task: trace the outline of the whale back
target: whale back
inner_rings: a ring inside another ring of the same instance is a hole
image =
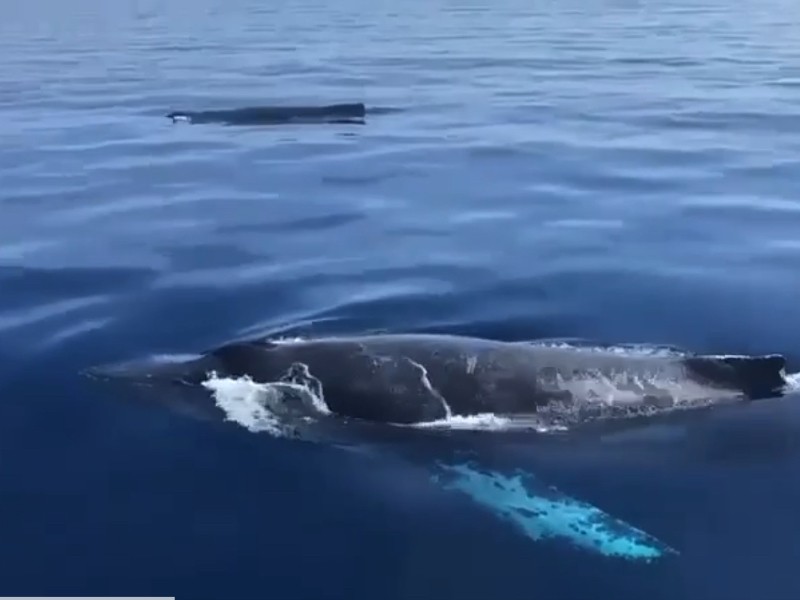
[[[316,106],[290,105],[253,106],[231,109],[196,111],[173,111],[165,115],[174,122],[205,123],[219,123],[229,125],[267,125],[312,123],[340,123],[363,124],[366,114],[366,106],[362,103],[342,103]]]
[[[759,399],[773,396],[786,385],[786,362],[783,356],[775,354],[761,356],[750,356],[686,357],[685,362],[688,369],[698,378],[731,388],[740,390],[748,397],[752,399]]]
[[[231,375],[248,375],[260,381],[277,381],[295,364],[303,364],[320,383],[325,403],[335,414],[380,422],[415,423],[451,417],[491,413],[507,415],[547,414],[578,421],[590,416],[616,415],[638,410],[668,409],[742,398],[763,397],[778,391],[783,384],[784,357],[773,355],[762,357],[723,357],[670,354],[623,353],[607,349],[541,345],[442,335],[387,334],[347,338],[327,338],[285,342],[237,342],[213,351]]]
[[[426,334],[379,334],[357,337],[336,337],[295,341],[255,340],[228,343],[190,358],[166,361],[136,361],[96,367],[86,371],[91,377],[144,383],[149,386],[166,385],[165,396],[181,395],[181,403],[189,405],[198,397],[181,388],[206,385],[212,373],[218,378],[247,377],[261,384],[277,383],[282,391],[304,387],[323,402],[333,416],[383,423],[408,424],[435,421],[457,416],[495,415],[515,418],[517,423],[532,422],[534,426],[571,425],[608,416],[633,416],[734,400],[780,396],[786,390],[785,362],[782,356],[699,356],[678,352],[648,353],[608,348],[497,341],[477,338]]]
[[[261,383],[281,381],[300,365],[316,380],[320,382],[321,398],[330,411],[338,415],[380,422],[413,423],[439,419],[448,415],[441,396],[431,387],[424,374],[424,368],[401,352],[375,349],[367,342],[356,339],[329,339],[294,342],[236,342],[216,349],[211,354],[219,366],[221,374],[237,377],[248,376]]]
[[[221,347],[212,353],[228,375],[238,376],[247,375],[261,382],[278,381],[296,364],[302,364],[320,381],[325,403],[332,412],[345,416],[384,422],[415,423],[451,417],[492,413],[509,415],[534,414],[547,407],[569,408],[592,393],[591,386],[618,373],[655,377],[686,378],[685,369],[679,362],[649,357],[623,357],[615,353],[581,352],[574,349],[539,347],[533,345],[462,337],[460,336],[408,335],[380,335],[351,338],[331,338],[286,342],[239,342]]]

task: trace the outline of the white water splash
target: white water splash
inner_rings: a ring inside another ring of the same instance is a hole
[[[500,431],[508,429],[511,422],[511,419],[497,415],[493,413],[484,413],[475,415],[467,416],[451,415],[446,418],[414,424],[412,427],[426,429],[476,430],[493,431]]]
[[[266,385],[254,383],[249,377],[235,378],[217,378],[215,373],[201,385],[213,393],[217,406],[225,412],[227,421],[235,422],[252,432],[266,432],[278,437],[283,437],[285,433],[280,421],[274,413],[267,408],[267,396],[270,392]]]
[[[800,392],[800,372],[797,373],[789,374],[785,376],[787,383],[786,387],[786,391],[790,393]]]
[[[270,343],[278,345],[282,344],[285,345],[289,345],[304,342],[308,339],[298,336],[284,336],[282,337],[273,337],[269,339]]]
[[[529,344],[534,346],[552,348],[569,349],[577,352],[594,353],[617,354],[631,356],[674,357],[686,356],[690,353],[677,348],[668,346],[663,346],[641,343],[611,345],[587,344],[578,344],[561,341],[540,341],[532,340]]]
[[[452,418],[452,411],[447,401],[436,388],[433,387],[428,376],[428,372],[425,366],[406,357],[407,361],[420,371],[421,382],[425,389],[437,398],[442,403],[445,414],[445,420],[448,420]]]
[[[246,376],[237,378],[219,378],[215,373],[211,373],[208,379],[201,385],[212,392],[217,406],[225,413],[225,420],[237,423],[253,433],[265,432],[275,437],[294,437],[296,424],[311,420],[311,414],[329,414],[328,406],[307,387],[293,383],[279,382],[260,384]],[[288,401],[291,396],[300,399],[300,403]]]
[[[522,415],[506,416],[493,413],[483,413],[470,416],[454,415],[441,419],[413,424],[408,426],[420,429],[472,431],[534,431],[540,433],[544,433],[567,430],[564,426],[547,423],[535,415]]]

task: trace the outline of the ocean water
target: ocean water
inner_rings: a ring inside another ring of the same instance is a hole
[[[233,422],[191,419],[154,402],[131,402],[79,375],[87,366],[154,354],[196,352],[235,338],[275,333],[299,335],[372,331],[437,331],[513,340],[574,336],[606,341],[674,344],[702,353],[784,353],[793,372],[800,367],[800,4],[787,0],[640,0],[407,0],[403,2],[218,0],[173,1],[3,0],[0,14],[0,595],[174,595],[179,598],[462,599],[794,599],[800,596],[800,398],[791,395],[671,427],[656,426],[535,451],[518,442],[492,456],[657,537],[677,552],[650,564],[619,560],[554,540],[535,541],[463,495],[433,484],[426,469],[390,453],[355,454],[253,432]],[[379,109],[360,124],[249,127],[173,124],[163,116],[173,110],[227,109],[256,105],[352,102]]]

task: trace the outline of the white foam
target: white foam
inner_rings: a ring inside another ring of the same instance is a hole
[[[500,415],[493,413],[481,413],[481,414],[465,416],[461,415],[451,416],[441,419],[414,424],[410,427],[425,429],[434,429],[472,431],[508,431],[519,430],[536,431],[542,433],[565,430],[563,426],[544,423],[541,419],[534,415],[516,415],[512,417]]]
[[[452,411],[447,401],[436,388],[433,387],[429,379],[427,370],[425,366],[410,359],[409,357],[405,359],[420,371],[421,382],[425,389],[437,398],[442,404],[445,411],[445,419],[450,419],[452,416]]]
[[[273,337],[269,338],[270,343],[276,344],[289,345],[297,343],[301,343],[307,341],[307,339],[299,336],[284,336],[282,337]]]
[[[787,383],[786,388],[787,392],[800,392],[800,372],[797,373],[789,374],[785,376]]]
[[[414,424],[413,427],[428,429],[476,430],[487,430],[492,431],[508,429],[511,419],[491,413],[485,413],[469,416],[452,415],[442,419]]]
[[[216,374],[212,374],[202,385],[213,393],[217,406],[225,412],[227,421],[236,422],[252,432],[266,432],[278,437],[282,437],[286,434],[277,416],[267,408],[266,397],[269,392],[265,385],[254,383],[248,376],[236,379],[226,378],[217,378]]]
[[[322,399],[318,397],[308,388],[299,384],[281,382],[257,383],[247,376],[236,378],[220,378],[213,372],[202,385],[213,393],[216,404],[226,415],[226,420],[236,423],[255,433],[265,432],[276,437],[286,437],[294,434],[296,426],[301,422],[307,422],[315,412],[325,414],[330,412]],[[297,412],[298,403],[287,403],[287,392],[295,393],[300,392],[299,396],[302,400],[302,408],[307,409]]]
[[[174,363],[180,363],[189,362],[201,358],[202,354],[192,353],[184,353],[182,354],[176,353],[174,354],[155,354],[150,356],[149,360],[155,364]]]
[[[615,354],[630,356],[655,356],[672,357],[685,356],[688,354],[674,347],[643,344],[613,345],[608,346],[587,344],[585,345],[559,341],[537,341],[535,340],[529,343],[535,346],[573,350],[577,352]]]

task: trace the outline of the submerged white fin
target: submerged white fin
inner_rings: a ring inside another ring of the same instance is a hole
[[[479,469],[467,463],[451,464],[437,463],[442,475],[435,475],[433,479],[446,488],[460,491],[504,520],[512,522],[527,536],[536,541],[549,538],[561,538],[587,550],[611,557],[648,562],[677,552],[648,534],[606,513],[594,506],[568,496],[558,490],[539,481],[531,474],[519,471],[511,477],[495,471]]]

